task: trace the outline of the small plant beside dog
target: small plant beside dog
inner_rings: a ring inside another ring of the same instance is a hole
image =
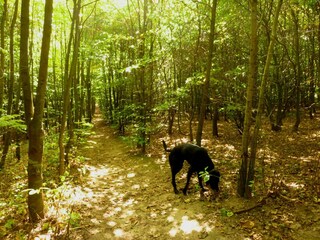
[[[220,208],[221,214],[223,217],[231,217],[235,214],[233,212],[227,209],[223,208],[221,210]]]
[[[199,174],[199,175],[203,180],[205,183],[209,181],[211,176],[212,177],[220,178],[221,177],[213,174],[210,174],[209,170],[208,172],[207,169],[209,167],[206,167],[204,171],[200,171]]]
[[[205,183],[209,181],[210,177],[210,173],[206,170],[209,168],[207,167],[203,170],[205,171],[201,171],[200,170],[199,175],[203,180]]]

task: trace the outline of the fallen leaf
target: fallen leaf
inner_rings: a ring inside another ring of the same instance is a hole
[[[204,238],[208,237],[208,233],[205,231],[203,231],[198,235],[199,239],[206,239]]]
[[[289,227],[294,230],[296,230],[300,228],[301,228],[301,224],[297,223],[292,223],[292,225],[291,223]]]
[[[241,223],[242,228],[248,229],[252,229],[255,225],[255,223],[254,222],[249,220],[246,220],[242,222]]]

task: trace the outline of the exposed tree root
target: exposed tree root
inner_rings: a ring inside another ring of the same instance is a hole
[[[297,199],[293,199],[285,196],[280,193],[280,186],[283,186],[284,184],[280,179],[279,185],[278,183],[275,187],[273,182],[271,189],[271,190],[268,191],[267,195],[258,201],[257,204],[249,208],[236,211],[232,212],[235,214],[239,214],[243,213],[248,212],[256,208],[261,207],[267,203],[267,199],[270,198],[274,198],[278,197],[282,199],[283,200],[291,202],[295,202],[299,201]]]

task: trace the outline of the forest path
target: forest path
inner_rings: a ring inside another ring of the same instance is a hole
[[[122,141],[113,134],[113,129],[105,125],[99,114],[94,119],[93,133],[89,138],[86,145],[80,150],[80,154],[86,158],[86,167],[90,173],[82,181],[82,188],[86,196],[79,210],[81,214],[81,226],[77,229],[71,231],[71,239],[176,239],[231,239],[239,239],[234,229],[228,229],[218,222],[219,207],[209,201],[200,201],[198,193],[192,193],[187,197],[173,193],[170,181],[170,170],[166,160],[167,156],[161,156],[157,159],[140,156],[136,156],[130,152],[130,147],[126,146]],[[181,180],[180,185],[186,180]]]

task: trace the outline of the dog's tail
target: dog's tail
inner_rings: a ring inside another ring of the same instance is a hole
[[[166,151],[167,152],[171,152],[171,149],[168,149],[167,145],[163,139],[162,142],[165,152]]]

